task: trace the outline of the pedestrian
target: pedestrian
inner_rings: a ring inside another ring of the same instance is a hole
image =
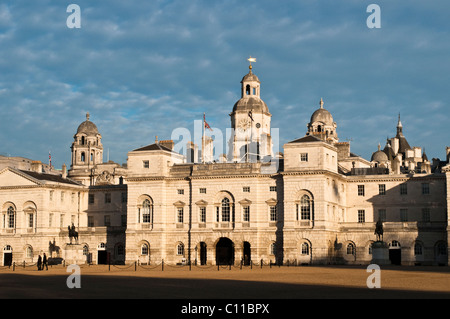
[[[37,265],[38,271],[41,270],[41,266],[42,262],[41,255],[38,256]]]
[[[46,270],[48,270],[48,268],[47,257],[45,253],[43,255],[43,259],[42,270],[43,270],[45,266]]]

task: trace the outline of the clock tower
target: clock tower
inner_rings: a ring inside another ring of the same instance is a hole
[[[260,97],[260,82],[258,77],[252,71],[252,67],[251,62],[257,61],[253,58],[250,59],[249,73],[242,78],[241,85],[241,99],[235,103],[233,110],[230,114],[233,133],[229,142],[229,160],[237,162],[244,162],[249,161],[253,162],[261,160],[268,156],[273,156],[272,147],[272,142],[270,134],[270,127],[271,115],[266,104]]]

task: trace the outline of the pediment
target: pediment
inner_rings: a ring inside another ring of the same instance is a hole
[[[41,182],[34,178],[26,174],[9,167],[8,167],[0,171],[0,187],[17,186],[30,186],[41,185]]]

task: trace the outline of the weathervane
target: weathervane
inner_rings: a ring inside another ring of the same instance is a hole
[[[251,56],[247,59],[250,63],[249,67],[250,71],[252,68],[251,62],[252,64],[252,62],[256,62],[256,58],[252,58]]]

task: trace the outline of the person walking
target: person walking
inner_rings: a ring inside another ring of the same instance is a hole
[[[48,270],[48,268],[47,257],[45,253],[43,255],[43,259],[42,270],[43,270],[45,266],[46,270]]]
[[[41,255],[38,256],[37,265],[38,271],[41,270],[42,260]]]

